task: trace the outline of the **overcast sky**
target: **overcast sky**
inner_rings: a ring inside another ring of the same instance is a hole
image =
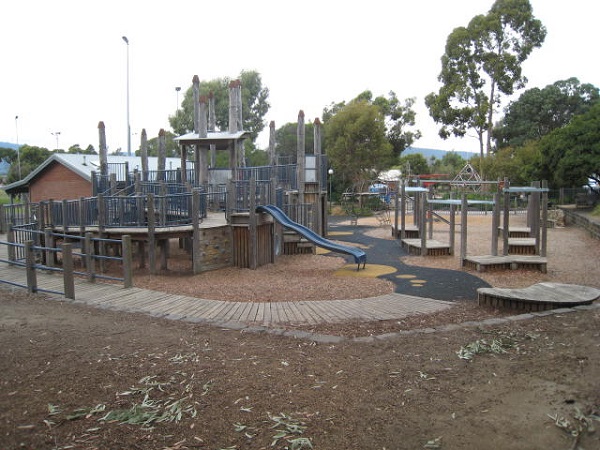
[[[394,91],[400,99],[416,97],[417,125],[424,135],[414,146],[452,150],[478,151],[476,138],[443,141],[437,136],[438,126],[430,119],[423,98],[440,87],[437,80],[446,39],[455,27],[466,26],[473,16],[487,13],[494,0],[345,1],[307,0],[300,2],[273,0],[186,1],[182,0],[137,2],[106,0],[101,2],[54,0],[1,1],[0,141],[56,148],[66,149],[75,144],[98,147],[98,121],[105,122],[109,152],[127,148],[127,114],[126,100],[127,46],[121,36],[129,39],[130,101],[132,152],[139,146],[140,131],[145,128],[149,137],[156,137],[161,128],[170,130],[168,116],[174,114],[178,98],[175,87],[182,87],[179,102],[196,74],[202,81],[223,77],[235,78],[243,69],[260,72],[264,86],[269,88],[271,108],[264,120],[275,121],[276,127],[296,121],[299,109],[305,112],[307,122],[321,116],[323,108],[333,102],[348,101],[364,90],[371,90],[375,96]],[[535,50],[523,67],[529,82],[526,88],[541,87],[571,77],[600,87],[598,21],[600,2],[593,0],[550,1],[530,0],[536,17],[547,27],[548,35],[542,48]],[[257,143],[264,148],[268,142],[268,125]]]

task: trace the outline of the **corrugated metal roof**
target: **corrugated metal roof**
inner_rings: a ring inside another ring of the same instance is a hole
[[[208,132],[206,137],[200,137],[199,134],[194,132],[185,134],[174,139],[176,141],[182,144],[188,144],[192,145],[197,144],[210,145],[214,145],[219,149],[226,149],[230,142],[243,139],[250,137],[250,132],[246,131],[241,131],[233,133],[225,131],[220,131],[218,132]]]
[[[100,164],[99,155],[69,154],[55,153],[34,170],[23,179],[3,187],[6,192],[13,190],[20,190],[17,188],[27,186],[36,176],[52,163],[56,162],[68,168],[76,173],[86,180],[91,182],[91,172],[100,172]],[[130,156],[108,155],[106,160],[110,164],[121,164],[128,163],[130,172],[136,169],[141,170],[141,157],[135,156]],[[165,168],[168,170],[175,170],[181,167],[181,158],[166,158]],[[158,170],[158,157],[148,157],[148,170],[153,171]]]

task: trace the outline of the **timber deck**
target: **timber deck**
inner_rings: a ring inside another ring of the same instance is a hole
[[[439,241],[431,239],[427,239],[426,242],[426,250],[424,256],[445,256],[450,255],[450,245],[447,243],[443,243]],[[422,243],[421,239],[402,239],[402,247],[409,252],[410,255],[423,255],[422,248]]]
[[[140,313],[162,318],[220,325],[242,324],[269,327],[275,327],[285,325],[310,325],[339,323],[349,321],[373,321],[398,319],[417,314],[426,314],[451,308],[451,302],[398,294],[394,293],[371,298],[340,300],[278,302],[245,302],[210,300],[166,293],[133,287],[126,290],[122,285],[102,282],[91,283],[84,279],[75,278],[75,300],[68,300],[57,294],[47,294],[52,298],[99,308],[127,312]],[[38,270],[37,276],[39,290],[62,291],[63,279],[59,274],[49,274]],[[0,279],[14,283],[25,283],[26,275],[25,269],[0,263]]]
[[[529,238],[531,235],[531,227],[524,227],[510,226],[508,230],[508,238]],[[498,234],[503,236],[504,231],[504,227],[499,225],[498,230]]]
[[[535,238],[508,238],[508,253],[514,255],[535,255],[536,253]]]
[[[478,288],[478,304],[501,308],[514,309],[527,312],[538,311],[589,304],[600,298],[600,289],[580,285],[553,283],[539,283],[526,288],[520,289]]]
[[[463,266],[471,269],[475,269],[479,272],[494,270],[498,270],[537,269],[543,273],[547,273],[547,258],[533,255],[520,255],[497,256],[488,255],[478,256],[466,256],[463,261]]]

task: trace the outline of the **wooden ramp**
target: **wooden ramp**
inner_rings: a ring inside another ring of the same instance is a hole
[[[482,256],[468,256],[463,259],[463,266],[481,272],[492,270],[506,270],[529,269],[537,269],[543,273],[547,273],[547,258],[533,255],[516,255],[500,256],[484,255]]]
[[[478,288],[478,304],[481,305],[524,311],[540,311],[559,308],[590,304],[594,301],[600,298],[600,289],[579,285],[552,283],[539,283],[523,289]]]

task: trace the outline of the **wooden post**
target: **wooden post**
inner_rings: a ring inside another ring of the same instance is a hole
[[[33,293],[37,293],[37,278],[35,268],[35,264],[34,245],[32,240],[25,241],[26,272],[26,276],[27,282],[28,292]]]
[[[130,235],[124,235],[122,238],[122,248],[123,268],[124,288],[131,288],[133,285],[133,274],[132,251],[132,243]]]
[[[500,201],[499,192],[495,192],[493,198],[494,203],[493,208],[492,225],[491,248],[491,256],[498,256],[498,233],[500,213]]]
[[[68,216],[68,204],[67,200],[63,200],[62,203],[62,219],[63,231],[66,235],[68,227],[69,223]]]
[[[277,165],[277,159],[275,151],[276,138],[275,135],[275,122],[271,121],[269,125],[269,140],[268,153],[269,163],[271,167]]]
[[[467,252],[467,233],[468,211],[468,204],[467,200],[466,193],[463,193],[461,200],[461,250],[460,254],[461,266],[463,266],[466,258]]]
[[[503,207],[504,211],[503,216],[503,256],[507,256],[509,249],[508,241],[509,237],[509,220],[510,204],[510,200],[509,183],[508,178],[504,178],[504,203]]]
[[[147,197],[148,225],[148,245],[149,265],[149,269],[151,274],[156,274],[156,247],[155,224],[156,218],[155,214],[154,201],[154,196],[151,192]]]
[[[85,232],[86,225],[86,210],[85,212],[86,205],[83,197],[80,197],[78,201],[78,219],[80,231],[80,235],[83,236]]]
[[[6,217],[6,209],[4,205],[0,203],[0,234],[3,234],[7,232],[8,226],[7,228]]]
[[[419,206],[420,224],[419,224],[421,243],[421,256],[427,256],[427,244],[426,246],[427,238],[427,221],[426,217],[427,211],[426,198],[427,192],[420,192],[419,195]]]
[[[16,261],[16,247],[13,245],[8,245],[8,257],[9,261]],[[12,244],[16,243],[15,242],[15,237],[14,230],[12,225],[10,225],[8,229],[7,236],[7,241]]]
[[[91,232],[86,232],[84,240],[84,249],[83,247],[85,265],[87,272],[87,277],[89,282],[95,282],[95,267],[94,250],[94,246]]]
[[[258,267],[257,226],[256,201],[256,180],[254,174],[250,181],[249,217],[249,248],[250,252],[249,256],[250,262],[249,260],[250,269],[254,270]]]
[[[428,202],[426,202],[428,212],[427,225],[428,235],[429,239],[433,239],[433,228],[434,224],[433,213],[433,204]],[[423,200],[431,200],[432,196],[432,191],[428,192],[426,198]]]
[[[159,202],[159,226],[162,227],[166,226],[167,214],[167,208],[166,191],[167,193],[166,185],[164,181],[159,181],[159,191],[160,195]]]
[[[401,180],[400,193],[400,227],[401,225],[400,234],[400,239],[405,239],[406,230],[406,209],[407,205],[406,198],[406,192],[405,185],[403,180]],[[396,227],[396,233],[399,231]]]
[[[543,190],[542,195],[542,214],[541,241],[540,256],[545,257],[547,256],[547,238],[548,216],[548,184],[546,180],[543,180],[541,186]]]
[[[51,228],[47,227],[44,231],[44,242],[47,249],[45,252],[45,262],[46,266],[50,267],[54,267],[55,253],[51,250],[54,246],[54,241]]]
[[[305,181],[305,171],[306,167],[305,154],[305,124],[304,120],[305,116],[303,111],[301,109],[298,114],[297,129],[297,172],[298,194],[298,200],[301,206],[304,204]]]
[[[115,173],[111,173],[109,176],[110,194],[112,196],[114,196],[116,194],[117,186],[116,174]]]
[[[148,149],[147,134],[145,129],[142,129],[141,136],[141,154],[142,176],[142,181],[147,182],[149,178],[148,159]]]
[[[456,207],[452,202],[450,205],[449,229],[449,251],[450,255],[454,255],[455,245],[455,229],[456,223],[455,225],[456,220],[455,219]],[[461,232],[463,225],[461,221]]]
[[[200,240],[199,218],[200,214],[200,193],[198,190],[194,190],[192,194],[192,259],[193,273],[196,274],[200,273],[201,269]]]
[[[63,275],[64,293],[65,297],[71,299],[75,299],[74,274],[73,275],[74,269],[72,251],[72,244],[64,242],[61,246],[63,257]]]
[[[104,231],[106,224],[106,205],[104,197],[101,193],[97,196],[98,216],[98,225],[99,233],[102,233]]]
[[[541,226],[540,219],[540,181],[533,182],[533,187],[537,189],[532,195],[533,197],[533,203],[532,208],[533,212],[532,223],[532,229],[533,235],[535,239],[535,254],[540,255],[541,246],[540,243],[540,230]]]

